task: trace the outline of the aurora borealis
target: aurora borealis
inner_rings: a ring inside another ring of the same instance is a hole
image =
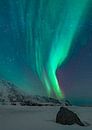
[[[78,35],[82,35],[83,27],[84,29],[84,24],[89,17],[87,13],[89,10],[89,6],[92,0],[34,0],[18,0],[14,1],[10,0],[3,0],[0,4],[1,7],[0,12],[0,37],[1,41],[0,46],[0,77],[11,81],[25,90],[30,91],[30,93],[37,93],[46,94],[49,96],[55,96],[58,98],[63,98],[66,96],[66,92],[63,89],[63,80],[62,71],[61,71],[65,64],[68,64],[69,60],[67,61],[70,55],[74,54],[75,48],[80,48],[83,43],[84,46],[85,36],[78,43],[74,41]],[[57,77],[57,73],[59,74]],[[61,70],[58,72],[56,71]]]
[[[88,1],[89,0],[84,0],[80,2],[81,1],[75,0],[67,1],[56,1],[57,0],[51,1],[53,0],[46,1],[40,0],[42,1],[35,1],[31,6],[33,5],[33,11],[31,7],[30,6],[29,13],[32,15],[30,16],[29,14],[27,17],[27,22],[28,28],[27,32],[28,38],[28,46],[27,50],[29,50],[28,56],[31,61],[32,61],[33,67],[36,72],[41,80],[44,84],[47,89],[49,96],[52,91],[52,89],[57,96],[58,97],[62,97],[63,99],[63,93],[60,89],[56,75],[56,71],[59,66],[62,65],[62,64],[68,55],[68,53],[72,43],[72,40],[74,36],[76,30],[80,19],[81,19],[81,16],[85,10],[86,5]],[[49,53],[47,56],[48,47],[49,49]],[[65,3],[65,2],[66,2],[66,6]],[[34,53],[33,51],[34,48]],[[46,5],[47,3],[47,7]],[[35,6],[36,4],[36,8]],[[44,11],[44,15],[43,13]],[[36,19],[35,17],[36,15]],[[44,60],[45,58],[45,62]]]

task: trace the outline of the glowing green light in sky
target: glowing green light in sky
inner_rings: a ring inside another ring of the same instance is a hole
[[[52,91],[55,93],[58,98],[62,98],[65,96],[60,88],[56,75],[57,68],[61,66],[67,57],[72,44],[72,41],[77,30],[79,22],[82,20],[82,15],[86,14],[85,13],[86,8],[88,0],[40,0],[33,0],[35,1],[30,2],[27,15],[26,17],[27,27],[27,52],[32,70],[37,74],[39,78],[42,82],[46,88],[49,96],[52,92]]]

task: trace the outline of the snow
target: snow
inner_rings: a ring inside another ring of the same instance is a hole
[[[25,105],[29,105],[27,104],[31,105],[34,104],[38,105],[36,104],[43,105],[61,105],[63,102],[69,105],[70,105],[70,102],[68,101],[60,100],[49,97],[42,96],[38,95],[30,95],[27,93],[18,88],[17,86],[9,81],[4,80],[0,80],[0,104],[5,105],[14,104],[18,105],[16,104]]]
[[[92,107],[79,107],[73,106],[69,107],[69,109],[77,113],[81,120],[90,123],[90,126],[86,127],[82,127],[77,125],[77,124],[69,126],[67,125],[63,125],[55,123],[55,121],[56,115],[60,107],[58,106],[40,106],[42,107],[36,106],[17,106],[1,105],[0,108],[0,130],[43,130],[76,130],[92,130],[92,124],[91,126],[92,120]]]

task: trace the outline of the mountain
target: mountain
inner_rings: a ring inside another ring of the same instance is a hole
[[[56,105],[60,105],[63,103],[57,99],[52,98],[43,96],[35,95],[30,95],[26,96],[24,103],[25,102],[29,102],[27,101],[31,102],[32,105],[37,105],[37,104],[41,106],[45,105],[44,106],[50,105],[51,106]]]
[[[16,86],[10,82],[5,80],[0,80],[0,102],[3,104],[10,104],[11,102],[11,104],[15,102],[19,102],[23,101],[24,97],[24,96],[21,91],[16,87],[18,86]]]
[[[19,89],[17,86],[10,82],[5,80],[0,80],[0,104],[9,104],[14,105],[19,104],[23,106],[25,105],[30,106],[39,106],[37,105],[41,106],[45,105],[45,106],[49,105],[53,106],[54,105],[60,105],[65,104],[66,106],[66,103],[70,105],[68,101],[64,103],[64,101],[60,101],[57,99],[52,98],[43,96],[35,95],[28,95]]]

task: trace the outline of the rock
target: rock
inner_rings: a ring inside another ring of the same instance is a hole
[[[72,106],[72,105],[69,100],[65,100],[65,106]]]
[[[77,124],[81,126],[85,126],[79,118],[76,113],[72,112],[72,111],[65,107],[61,107],[58,113],[57,114],[56,119],[56,123],[59,123],[65,125],[71,125],[76,123]]]

